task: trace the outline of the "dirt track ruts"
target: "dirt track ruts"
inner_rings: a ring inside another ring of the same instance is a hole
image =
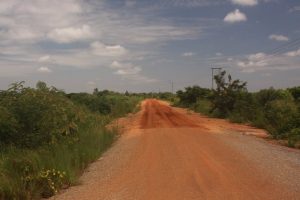
[[[265,135],[264,131],[241,125],[233,124],[223,120],[207,118],[178,108],[173,108],[164,102],[151,99],[144,101],[140,112],[120,122],[125,127],[125,132],[115,144],[96,162],[91,165],[81,178],[81,184],[70,188],[52,199],[105,200],[148,200],[219,199],[260,199],[264,200],[271,199],[300,199],[300,152],[295,150],[269,143],[263,139],[246,135]]]

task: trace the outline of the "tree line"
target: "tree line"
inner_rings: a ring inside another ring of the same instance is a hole
[[[233,80],[230,74],[226,75],[226,71],[223,71],[214,77],[216,85],[216,89],[209,89],[198,86],[187,87],[183,90],[177,91],[178,102],[176,104],[184,107],[188,107],[198,112],[200,112],[213,117],[226,118],[234,122],[242,123],[246,123],[257,127],[266,129],[270,133],[273,138],[287,141],[287,146],[300,147],[300,86],[284,89],[275,89],[273,88],[263,89],[257,92],[249,92],[247,89],[247,83],[237,79]]]

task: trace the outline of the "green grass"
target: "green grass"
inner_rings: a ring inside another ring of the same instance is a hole
[[[98,119],[90,122],[81,127],[77,137],[72,137],[66,138],[58,143],[45,146],[34,150],[24,149],[20,149],[13,147],[3,147],[0,153],[0,199],[39,199],[42,197],[48,197],[53,195],[61,188],[76,184],[79,176],[87,165],[97,159],[113,142],[116,137],[116,130],[105,130],[103,122]],[[47,169],[49,173],[47,175]]]

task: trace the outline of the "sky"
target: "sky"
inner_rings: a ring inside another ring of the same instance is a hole
[[[172,81],[175,91],[190,85],[199,85],[203,87],[211,87],[211,67],[221,67],[234,77],[248,82],[248,90],[253,91],[268,87],[283,88],[300,85],[300,0],[101,0],[0,0],[0,90],[7,89],[12,82],[25,81],[27,85],[34,86],[36,82],[40,80],[68,92],[90,92],[96,87],[101,90],[106,89],[117,91],[144,92],[170,91]]]

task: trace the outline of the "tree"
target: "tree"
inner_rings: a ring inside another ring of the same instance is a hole
[[[291,93],[295,100],[296,100],[300,101],[300,86],[296,87],[290,88],[288,88],[288,91]]]
[[[202,88],[198,86],[194,86],[190,87],[186,87],[184,92],[181,90],[177,91],[177,95],[179,98],[182,105],[188,106],[197,102],[198,98],[207,98],[210,94],[211,91],[210,90],[206,88]]]
[[[36,88],[39,90],[45,91],[48,90],[47,85],[46,83],[42,81],[38,81],[36,85]]]
[[[226,77],[226,71],[222,71],[219,75],[214,76],[215,81],[217,86],[216,90],[213,90],[213,94],[212,99],[213,106],[211,112],[217,112],[217,115],[220,115],[221,117],[225,117],[229,115],[229,113],[233,110],[235,105],[242,93],[248,92],[246,87],[247,83],[245,82],[240,81],[239,79],[233,80],[230,74]]]
[[[99,92],[98,88],[94,88],[93,93],[93,95],[97,95]]]

